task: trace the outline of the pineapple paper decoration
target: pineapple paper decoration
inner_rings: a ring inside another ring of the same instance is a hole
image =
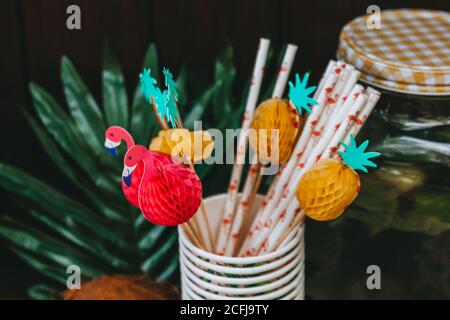
[[[289,104],[286,100],[278,99],[270,99],[261,103],[256,110],[250,127],[255,130],[254,134],[250,134],[249,138],[249,142],[255,152],[257,152],[259,159],[269,162],[273,162],[281,164],[285,163],[289,158],[293,145],[294,145],[301,121],[299,115]],[[278,144],[272,144],[271,129],[279,129]]]
[[[186,129],[169,129],[167,130],[161,130],[157,137],[153,138],[149,147],[150,151],[156,151],[171,155],[175,152],[174,156],[183,157],[191,163],[194,163],[207,158],[211,156],[214,147],[214,143],[210,134],[206,131],[189,131]]]
[[[289,81],[289,100],[271,99],[265,101],[256,109],[251,128],[256,130],[256,135],[250,135],[249,143],[258,154],[260,160],[282,164],[288,160],[298,135],[302,128],[304,121],[303,110],[309,113],[311,112],[310,105],[317,105],[317,101],[309,96],[316,88],[315,86],[307,87],[307,83],[309,78],[309,73],[306,73],[302,80],[298,74],[295,75],[295,85]],[[279,129],[278,144],[273,146],[270,129]],[[261,130],[266,130],[266,135],[260,134]]]
[[[339,153],[343,159],[325,159],[318,162],[304,175],[297,188],[296,195],[301,207],[307,216],[318,221],[326,221],[335,219],[341,215],[357,196],[360,190],[360,180],[358,175],[355,170],[367,171],[366,167],[376,167],[377,165],[368,159],[381,155],[377,152],[364,152],[368,145],[367,140],[357,147],[354,137],[351,134],[349,146],[343,143],[345,151]]]

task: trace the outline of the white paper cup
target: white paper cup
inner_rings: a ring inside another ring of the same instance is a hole
[[[304,299],[304,230],[302,226],[294,237],[285,245],[273,252],[255,257],[226,257],[205,251],[193,245],[186,236],[181,228],[179,228],[180,265],[182,288],[182,299],[188,300],[217,299],[233,300],[272,299],[283,299],[287,300]],[[224,193],[203,200],[211,224],[211,228],[217,232],[226,197]],[[203,234],[208,234],[200,214],[198,215],[199,221]],[[263,196],[257,196],[255,210],[263,199]]]

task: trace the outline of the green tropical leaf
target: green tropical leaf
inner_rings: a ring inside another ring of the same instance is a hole
[[[34,132],[37,138],[50,158],[65,175],[77,186],[99,211],[101,211],[106,217],[123,222],[129,221],[121,213],[115,210],[97,194],[92,193],[93,186],[82,177],[68,164],[67,160],[63,155],[47,133],[33,118],[25,109],[21,108],[21,111],[30,126]],[[115,207],[122,207],[118,202]]]
[[[16,248],[12,248],[11,250],[27,263],[35,269],[39,270],[42,274],[51,279],[61,284],[61,285],[65,285],[67,279],[65,278],[64,271],[61,267],[56,265],[52,262],[45,259],[40,258],[36,257],[32,254]]]
[[[45,284],[36,284],[31,287],[27,290],[28,294],[32,299],[39,300],[53,300],[59,298],[60,294],[59,293],[56,289],[49,286]]]
[[[155,225],[157,226],[153,226],[151,230],[145,234],[143,238],[139,241],[138,246],[139,249],[143,250],[147,250],[152,248],[156,243],[156,242],[167,229],[167,227]]]
[[[186,103],[188,100],[187,84],[188,80],[188,69],[186,63],[181,67],[181,69],[176,80],[176,84],[179,96],[179,101],[180,111],[181,113],[185,107],[186,109]]]
[[[188,114],[184,119],[184,126],[190,130],[194,130],[194,121],[202,119],[203,114],[211,99],[213,94],[217,90],[216,86],[213,85],[204,92],[194,103],[192,107],[192,108]]]
[[[72,63],[67,57],[63,56],[61,63],[61,77],[63,84],[64,91],[69,109],[74,121],[77,131],[82,138],[91,148],[93,152],[97,153],[103,147],[104,133],[106,126],[103,116],[99,108],[92,95],[79,75]]]
[[[158,282],[164,282],[171,278],[178,270],[179,262],[179,253],[175,254],[166,267],[160,274],[157,279]]]
[[[129,127],[128,118],[128,100],[124,82],[124,77],[116,56],[111,49],[108,42],[106,42],[104,47],[103,60],[103,70],[102,74],[103,86],[103,104],[108,126],[115,125],[127,128]]]
[[[236,70],[233,61],[233,49],[229,44],[220,54],[216,60],[215,65],[215,83],[218,88],[214,92],[213,97],[214,105],[222,107],[218,108],[214,108],[215,117],[223,119],[228,117],[231,113],[235,104],[232,85],[236,75]]]
[[[151,137],[157,132],[159,131],[159,124],[154,116],[152,108],[146,101],[138,85],[135,91],[132,108],[131,128],[131,132],[137,144],[145,145],[149,145]],[[158,58],[155,44],[151,44],[148,49],[144,59],[143,68],[148,68],[152,70],[152,74],[161,84],[158,64]]]
[[[34,210],[30,210],[29,212],[32,216],[46,225],[66,239],[76,245],[80,246],[101,259],[115,268],[120,268],[124,270],[132,270],[133,266],[131,263],[117,255],[111,254],[109,248],[105,247],[100,241],[93,242],[92,236],[89,237],[87,231],[77,226],[73,225],[70,227],[63,223],[65,221],[57,221],[57,219],[50,218],[50,216]]]
[[[81,252],[76,250],[72,246],[70,251],[65,250],[68,244],[50,237],[42,233],[27,227],[18,224],[4,217],[0,219],[0,235],[8,239],[13,245],[22,250],[24,255],[27,252],[33,252],[34,255],[44,257],[57,265],[61,266],[62,273],[64,273],[69,265],[76,265],[80,267],[84,275],[91,278],[100,275],[106,271],[95,266],[97,265],[94,260]]]
[[[152,269],[156,268],[157,264],[159,264],[163,257],[167,255],[168,251],[169,253],[171,248],[177,241],[177,233],[173,232],[169,237],[150,257],[143,261],[142,266],[141,264],[141,269],[144,273],[148,273]]]
[[[109,224],[90,209],[54,189],[37,179],[28,175],[22,171],[13,167],[0,163],[0,186],[8,191],[28,200],[36,206],[49,213],[63,217],[70,223],[77,221],[82,225],[91,230],[105,240],[109,241],[123,247],[126,246],[126,242],[116,236],[114,225]]]
[[[94,182],[95,186],[102,188],[106,191],[120,196],[120,192],[117,187],[118,180],[114,181],[114,177],[118,175],[113,175],[110,170],[103,172],[100,169],[99,165],[92,160],[92,157],[108,157],[102,146],[103,155],[92,155],[82,144],[75,132],[72,121],[51,96],[43,89],[37,85],[31,83],[30,88],[35,108],[42,122],[50,133],[66,152],[72,156],[76,162]]]

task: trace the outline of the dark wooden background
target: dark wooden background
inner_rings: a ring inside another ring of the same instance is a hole
[[[2,0],[0,6],[0,130],[2,141],[0,160],[20,166],[27,170],[45,175],[52,175],[52,170],[38,143],[26,125],[17,107],[20,103],[31,110],[28,88],[29,81],[35,81],[47,89],[63,103],[59,75],[59,63],[62,53],[71,58],[100,103],[100,76],[102,49],[105,38],[109,38],[124,70],[129,91],[135,86],[138,72],[146,49],[150,42],[156,42],[162,65],[169,66],[176,73],[185,57],[196,57],[207,70],[211,70],[212,61],[227,38],[234,46],[236,63],[238,67],[238,87],[251,71],[258,39],[262,36],[270,37],[273,43],[279,45],[291,41],[299,46],[295,68],[301,72],[307,69],[319,74],[329,59],[335,56],[340,30],[345,23],[357,16],[365,14],[367,7],[372,4],[378,4],[382,9],[406,7],[419,7],[450,11],[450,0],[397,0],[385,1],[363,0],[335,0],[331,1],[303,0],[121,0]],[[66,8],[73,3],[81,7],[82,30],[71,31],[66,28]],[[0,261],[3,261],[4,249],[0,248]]]

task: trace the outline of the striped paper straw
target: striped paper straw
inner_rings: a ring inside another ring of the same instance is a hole
[[[261,38],[259,44],[248,95],[246,106],[241,127],[241,131],[239,136],[236,154],[235,164],[234,164],[229,184],[225,208],[222,215],[221,224],[219,225],[218,236],[216,243],[216,252],[223,255],[226,244],[230,230],[230,224],[232,220],[232,216],[236,206],[238,190],[239,188],[245,156],[246,144],[246,132],[250,125],[250,121],[252,118],[259,94],[267,58],[270,40]]]
[[[274,194],[269,196],[265,201],[262,207],[254,221],[242,248],[241,247],[240,255],[250,255],[252,254],[248,247],[251,240],[255,238],[259,233],[271,223],[270,218],[271,212],[275,209],[276,205],[282,196],[284,189],[288,184],[293,172],[294,172],[298,162],[307,143],[314,126],[313,124],[318,121],[323,110],[324,104],[328,96],[332,91],[335,84],[338,78],[338,74],[335,72],[331,72],[327,77],[324,83],[322,91],[317,98],[318,104],[312,108],[312,112],[307,118],[306,123],[289,160],[279,179],[277,188],[274,188]]]
[[[365,90],[365,94],[368,96],[367,101],[364,106],[360,109],[358,117],[352,120],[351,114],[349,120],[351,121],[350,128],[345,134],[344,142],[348,144],[350,140],[350,133],[356,138],[356,137],[373,110],[381,95],[380,92],[370,87]],[[303,211],[299,212],[298,201],[292,201],[287,210],[285,217],[274,229],[273,233],[270,235],[267,247],[267,251],[275,250],[274,245],[283,234],[288,231],[288,227],[297,215],[304,215]],[[336,155],[336,153],[331,153],[330,150],[335,150],[337,146],[333,146],[331,141],[329,145],[326,149],[327,150],[320,159],[325,159]],[[281,244],[282,247],[285,242],[286,244],[286,239]],[[287,238],[288,240],[291,235]]]
[[[323,139],[316,147],[308,157],[308,159],[304,167],[297,171],[289,183],[286,194],[281,200],[277,207],[271,215],[271,223],[264,228],[257,238],[252,243],[250,248],[251,252],[259,253],[260,249],[268,245],[268,238],[270,234],[282,215],[285,214],[288,207],[295,198],[295,190],[304,173],[313,165],[316,160],[321,158],[322,153],[330,140],[334,143],[335,140],[340,141],[348,130],[351,123],[349,119],[347,118],[334,135],[333,132],[329,135],[324,135]],[[354,114],[363,107],[367,100],[367,96],[360,94],[349,111],[349,115]]]
[[[326,80],[327,80],[327,77],[335,66],[336,65],[336,61],[332,60],[330,60],[323,74],[322,75],[319,83],[313,97],[316,99],[318,98],[319,94],[322,90]],[[276,176],[273,180],[266,194],[266,199],[273,198],[274,196],[275,188],[277,187],[279,179],[282,173],[286,167],[286,165],[283,165],[279,170]],[[263,202],[263,205],[262,209],[265,205],[265,202]],[[307,114],[304,115],[307,116]]]
[[[235,247],[239,238],[239,234],[243,225],[244,219],[245,221],[244,213],[250,203],[250,198],[258,173],[258,165],[253,163],[258,162],[256,152],[246,179],[241,199],[238,204],[237,210],[233,219],[228,241],[226,241],[225,254],[228,256],[233,254]],[[279,98],[283,95],[296,54],[297,46],[290,44],[287,47],[283,60],[278,73],[276,83],[272,95],[273,98]]]
[[[358,96],[363,92],[364,88],[360,85],[355,85],[345,101],[338,111],[335,117],[331,118],[332,122],[327,126],[326,131],[324,135],[324,139],[320,140],[320,145],[316,148],[323,149],[327,149],[325,145],[326,145],[327,140],[329,141],[336,130],[340,127],[346,116],[351,111],[352,105],[354,105]],[[292,220],[295,213],[292,213],[298,208],[295,200],[295,207],[289,209],[286,213],[282,215],[280,222],[284,226],[277,226],[273,233],[269,236],[269,240],[267,249],[270,250],[274,247],[272,247],[287,228]],[[307,154],[306,158],[310,158]]]

